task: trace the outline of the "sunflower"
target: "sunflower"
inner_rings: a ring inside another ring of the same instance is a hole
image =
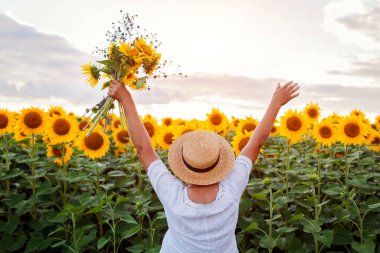
[[[85,156],[89,157],[91,159],[101,158],[102,157],[108,152],[110,143],[108,138],[103,132],[102,134],[101,128],[97,127],[96,127],[88,137],[86,137],[88,130],[81,132],[76,142],[78,149],[84,151]]]
[[[208,114],[207,115],[207,119],[206,121],[213,130],[218,133],[226,130],[229,124],[228,119],[225,114],[218,109],[216,108],[212,108],[212,111]]]
[[[64,150],[63,151],[61,145],[47,145],[47,157],[57,157],[54,161],[57,165],[62,166],[62,151],[64,152],[63,161],[65,164],[69,161],[73,153],[73,149],[70,145],[66,144],[64,144],[63,147]]]
[[[161,127],[157,141],[157,142],[160,147],[165,150],[169,150],[170,147],[174,139],[174,134],[175,130],[173,126],[169,127]]]
[[[281,121],[280,128],[280,135],[287,137],[290,141],[290,143],[294,143],[301,139],[302,136],[306,133],[307,127],[307,121],[302,114],[296,110],[293,110],[289,109],[281,118],[280,123]]]
[[[350,115],[352,116],[347,116],[342,118],[339,123],[338,128],[338,138],[343,144],[348,145],[350,144],[359,145],[363,144],[365,142],[365,138],[364,138],[368,133],[369,129],[368,125],[363,122],[361,117],[360,116]]]
[[[173,119],[170,117],[166,117],[162,119],[162,126],[169,126],[173,124]]]
[[[154,117],[148,114],[144,116],[144,117],[142,120],[144,126],[151,140],[152,145],[154,146],[156,145],[156,141],[158,134],[158,130],[159,130],[157,121],[156,120]]]
[[[246,133],[239,132],[233,137],[232,142],[231,144],[234,151],[236,155],[237,156],[238,156],[242,149],[245,147],[249,140],[253,132],[251,131],[249,132],[244,132]]]
[[[147,75],[152,75],[154,71],[157,67],[161,58],[161,54],[156,54],[150,58],[146,61],[144,61],[144,66],[143,66],[145,71]]]
[[[304,115],[305,115],[307,120],[311,123],[318,121],[318,119],[320,115],[320,108],[318,104],[319,103],[313,104],[314,103],[310,103],[308,104],[307,104],[303,111]]]
[[[336,140],[336,131],[334,127],[333,128],[333,123],[329,120],[325,119],[315,125],[313,129],[313,135],[317,142],[318,142],[325,146],[331,146]]]
[[[351,111],[349,115],[350,116],[356,116],[363,119],[366,117],[365,113],[359,109],[355,109]]]
[[[197,130],[197,126],[193,123],[191,122],[185,122],[185,124],[183,125],[179,125],[175,126],[174,135],[174,139],[176,139],[180,136],[184,134],[192,131]]]
[[[380,130],[380,115],[378,115],[375,120],[375,124],[378,130]]]
[[[96,66],[89,63],[90,64],[81,65],[82,71],[83,74],[87,76],[86,82],[92,87],[95,87],[97,84],[100,78],[100,71]]]
[[[279,127],[280,129],[279,124],[277,120],[278,119],[276,119],[272,126],[270,134],[270,136],[277,136],[279,133]]]
[[[367,144],[369,144],[368,148],[373,151],[378,152],[380,151],[380,133],[374,130],[371,130],[371,134],[370,134],[368,139],[369,143]]]
[[[38,108],[32,107],[30,108],[22,109],[20,114],[16,123],[17,127],[21,131],[26,135],[36,134],[35,135],[42,133],[45,127],[46,123],[46,116],[44,112],[40,109]]]
[[[232,115],[230,122],[229,129],[234,130],[236,129],[239,123],[240,119],[233,116]]]
[[[122,155],[123,154],[126,152],[122,149],[118,149],[114,151],[114,155],[116,158],[120,158]]]
[[[139,49],[141,53],[142,53],[147,57],[149,58],[153,56],[155,52],[152,44],[147,45],[146,41],[142,38],[140,37],[134,41],[134,46]]]
[[[51,144],[57,144],[66,142],[70,142],[74,140],[77,134],[78,127],[76,122],[74,118],[73,117],[62,115],[64,116],[54,116],[48,119],[47,127],[45,129],[46,134],[49,138]]]
[[[62,116],[66,115],[66,113],[64,109],[60,106],[51,106],[49,110],[47,111],[47,115],[51,117],[56,116],[54,115]]]
[[[13,134],[14,132],[13,139],[16,141],[22,141],[29,138],[27,135],[26,135],[15,125],[13,128]],[[28,145],[23,143],[24,144],[20,144],[24,147],[25,147]]]
[[[85,119],[87,120],[82,120],[77,124],[79,131],[83,131],[84,127],[86,127],[86,126],[91,120],[89,119]],[[90,123],[87,127],[86,129],[89,129],[90,128],[92,124]]]
[[[129,86],[133,89],[136,89],[137,88],[136,85],[131,85],[136,81],[137,77],[133,72],[129,72],[131,73],[126,74],[122,81],[123,81],[124,84]]]
[[[128,133],[127,129],[121,129],[121,128],[113,131],[112,135],[114,140],[117,147],[121,149],[125,148],[125,145],[129,143],[130,141],[129,133]]]
[[[10,112],[6,109],[0,109],[0,134],[11,133],[13,132],[13,127],[15,123],[15,115],[11,112]]]
[[[236,131],[236,134],[241,133],[245,133],[254,131],[259,123],[258,120],[255,119],[251,117],[246,117],[246,119],[241,119],[238,124],[235,131]]]

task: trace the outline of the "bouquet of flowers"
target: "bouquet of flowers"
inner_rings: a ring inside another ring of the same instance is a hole
[[[166,78],[166,74],[161,72],[158,74],[153,75],[157,69],[162,68],[168,61],[160,62],[161,58],[161,54],[156,50],[160,43],[155,37],[155,34],[147,34],[144,29],[145,36],[141,34],[139,26],[135,26],[134,21],[136,15],[132,16],[126,13],[118,24],[113,23],[113,31],[108,31],[106,35],[110,44],[106,49],[97,49],[97,52],[102,54],[105,59],[99,61],[95,64],[90,63],[82,65],[82,72],[86,77],[86,81],[92,87],[96,87],[101,77],[106,79],[103,85],[102,90],[108,87],[112,80],[118,80],[127,85],[133,89],[143,90],[147,87],[146,83],[148,78],[153,76],[155,78],[162,76]],[[88,126],[92,125],[87,134],[88,137],[101,119],[105,119],[103,126],[103,132],[107,125],[110,125],[112,120],[109,116],[110,109],[113,108],[114,99],[108,96],[91,109],[87,109],[85,115],[81,116],[81,120],[87,113],[92,112],[84,121],[89,123],[81,130],[85,130]],[[124,116],[123,109],[119,102],[120,120],[123,129],[124,127],[123,120]],[[87,120],[95,113],[93,120]]]

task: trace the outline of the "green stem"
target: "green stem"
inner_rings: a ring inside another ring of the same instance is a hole
[[[100,190],[99,187],[100,183],[99,185],[99,169],[97,164],[95,165],[96,169],[96,191],[98,194]]]
[[[348,145],[345,145],[345,180],[346,186],[348,181],[349,175],[349,166],[347,157],[348,151]]]
[[[4,136],[5,140],[5,152],[6,166],[6,170],[4,171],[8,172],[10,169],[10,164],[9,151],[8,134],[7,132]],[[10,197],[10,193],[11,189],[10,184],[10,178],[6,179],[6,188],[7,196]],[[7,211],[8,220],[10,223],[11,217],[11,207],[8,207],[8,213]]]
[[[73,234],[74,248],[75,252],[78,252],[78,248],[76,236],[76,225],[75,216],[72,212],[71,214],[71,218],[73,223]]]
[[[35,136],[33,132],[32,137],[32,151],[31,156],[32,160],[31,164],[32,180],[32,194],[34,197],[36,190],[35,167],[35,163],[34,159],[36,155],[35,148],[36,150],[35,143]],[[37,218],[37,206],[35,203],[32,208],[32,217],[35,221]]]
[[[288,196],[288,189],[289,175],[290,161],[290,144],[288,139],[287,144],[287,152],[286,156],[287,158],[286,162],[285,175],[285,196]],[[288,210],[288,203],[286,203],[286,209],[284,210]]]
[[[104,115],[110,108],[114,101],[114,98],[110,97],[107,97],[105,104],[103,106],[100,110],[95,117],[94,123],[93,124],[87,134],[88,137],[90,133],[91,133],[100,120]]]
[[[272,225],[273,209],[273,198],[272,189],[270,186],[270,192],[269,190],[270,195],[269,212],[270,217],[269,218],[269,253],[272,253],[273,248],[272,245]]]

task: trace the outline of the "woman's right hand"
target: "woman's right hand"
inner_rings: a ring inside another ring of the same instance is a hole
[[[272,97],[272,102],[276,103],[280,107],[284,105],[292,99],[298,96],[300,92],[294,93],[301,87],[297,84],[299,83],[293,83],[293,81],[290,81],[288,82],[282,86],[278,83],[275,91]]]
[[[120,102],[124,102],[122,101],[127,98],[130,94],[125,85],[119,81],[115,80],[112,80],[109,87],[108,95],[112,97]]]

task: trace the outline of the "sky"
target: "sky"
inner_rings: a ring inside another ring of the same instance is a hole
[[[121,19],[120,10],[137,15],[136,23],[150,32],[156,33],[162,45],[159,49],[164,59],[172,60],[174,64],[169,71],[186,73],[188,78],[173,77],[166,79],[148,79],[150,91],[132,91],[140,115],[151,114],[159,119],[166,116],[204,119],[214,106],[220,109],[227,115],[239,117],[252,116],[260,120],[265,111],[278,82],[283,83],[292,80],[301,84],[300,96],[288,103],[280,111],[280,115],[288,109],[301,109],[308,103],[318,103],[324,116],[334,111],[346,115],[353,109],[363,110],[372,121],[380,113],[378,97],[380,93],[380,0],[237,0],[233,1],[217,0],[195,0],[191,1],[169,0],[109,1],[87,0],[76,1],[38,0],[0,0],[0,107],[15,110],[32,106],[38,106],[46,109],[53,105],[58,105],[79,115],[106,96],[106,91],[101,91],[99,86],[94,89],[85,83],[79,66],[96,59],[93,53],[96,47],[107,47],[105,32],[111,28],[111,23]]]

